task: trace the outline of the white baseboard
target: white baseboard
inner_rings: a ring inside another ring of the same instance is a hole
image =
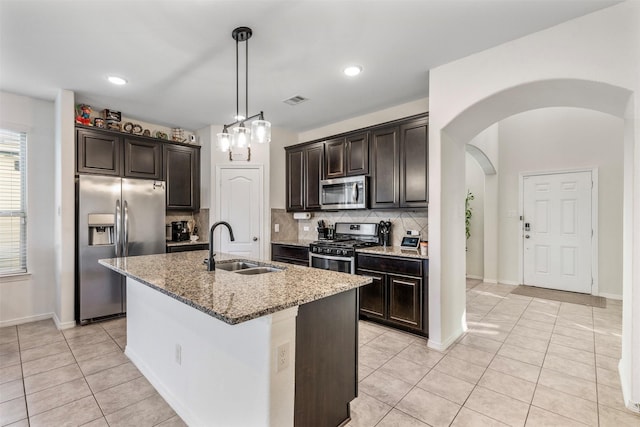
[[[53,313],[53,319],[56,325],[59,330],[69,329],[74,327],[77,325],[76,324],[75,320],[67,322],[61,322],[58,318],[56,313]]]
[[[0,321],[0,327],[12,326],[43,320],[50,319],[54,317],[54,313],[46,313],[42,314],[13,319],[8,320]]]
[[[466,275],[467,280],[468,279],[472,279],[483,280],[483,277],[482,276],[470,275]]]
[[[617,300],[621,300],[623,299],[622,295],[606,293],[604,293],[601,292],[597,295],[608,299]]]
[[[131,347],[126,345],[124,353],[169,405],[180,417],[187,425],[203,425],[197,417],[187,408],[180,401],[164,384],[147,364],[143,362]]]
[[[496,283],[502,284],[514,286],[519,286],[520,284],[520,283],[516,281],[502,280],[498,280],[498,282]]]
[[[483,283],[496,284],[498,283],[498,280],[496,279],[491,279],[483,278]]]
[[[443,342],[438,342],[433,340],[429,338],[427,342],[428,347],[437,351],[444,352],[461,337],[464,331],[460,330],[458,333],[451,336]]]

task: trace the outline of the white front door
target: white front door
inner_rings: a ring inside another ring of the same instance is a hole
[[[216,229],[216,247],[222,252],[260,259],[262,214],[263,210],[262,183],[262,169],[257,167],[253,168],[225,168],[218,169],[218,184],[217,210],[219,220],[228,222],[232,226],[235,241],[230,241],[225,227],[221,226]]]
[[[524,284],[528,285],[589,294],[592,292],[592,210],[591,201],[592,179],[591,172],[566,173],[524,176],[523,202]]]

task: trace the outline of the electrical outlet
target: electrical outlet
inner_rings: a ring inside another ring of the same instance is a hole
[[[275,225],[274,223],[274,232],[278,233],[280,229],[280,225],[276,223]]]
[[[287,342],[277,347],[276,352],[276,372],[279,372],[289,367],[290,361],[290,344],[291,343]]]
[[[182,349],[180,344],[176,344],[175,349],[175,360],[178,365],[181,365],[182,354]]]
[[[406,233],[408,236],[417,236],[419,235],[419,231],[417,230],[407,230]]]
[[[309,226],[303,226],[303,231],[309,231]]]

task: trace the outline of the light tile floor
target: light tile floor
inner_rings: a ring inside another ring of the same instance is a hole
[[[60,331],[55,326],[51,319],[0,329],[0,426],[82,426],[185,426],[181,420],[123,353],[126,342],[126,318]]]
[[[621,301],[608,300],[605,309],[512,295],[513,286],[489,284],[468,280],[467,285],[467,316],[469,331],[444,353],[428,349],[425,340],[368,322],[360,322],[359,396],[352,404],[352,419],[348,427],[431,426],[616,426],[640,426],[640,416],[628,411],[623,405],[617,366],[621,350]]]
[[[640,426],[640,417],[623,408],[617,369],[621,348],[621,303],[609,300],[604,309],[511,295],[512,286],[487,284],[469,281],[467,287],[467,312],[469,331],[446,352],[441,353],[427,348],[425,340],[368,322],[360,322],[359,396],[352,404],[352,419],[348,426],[523,426]],[[84,425],[89,426],[184,426],[182,421],[122,353],[126,340],[126,318],[59,332],[49,320],[0,329],[0,426],[33,426]]]

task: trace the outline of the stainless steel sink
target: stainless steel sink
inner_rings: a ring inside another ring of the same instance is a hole
[[[278,272],[282,271],[282,269],[273,267],[253,267],[255,268],[250,268],[236,271],[234,272],[238,274],[251,275],[260,274],[272,272]]]
[[[242,261],[233,261],[229,262],[216,262],[215,268],[227,271],[232,271],[234,272],[247,269],[258,267],[259,264]]]
[[[266,265],[262,265],[258,263],[245,261],[229,261],[227,262],[223,261],[221,262],[216,262],[216,269],[228,271],[240,274],[249,275],[264,274],[262,273],[277,272],[281,271],[284,269]]]

